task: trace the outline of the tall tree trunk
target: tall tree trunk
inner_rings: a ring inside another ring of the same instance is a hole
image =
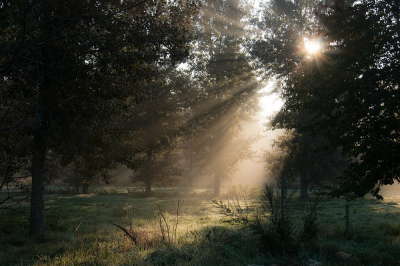
[[[46,149],[46,143],[43,138],[39,133],[36,133],[34,139],[34,146],[32,162],[32,180],[31,201],[30,224],[30,235],[42,235],[45,231],[45,171]]]
[[[217,170],[215,171],[214,186],[214,195],[212,196],[217,197],[221,196],[220,195],[220,191],[221,181],[222,172],[221,170]]]
[[[38,81],[39,89],[38,100],[34,132],[32,158],[32,180],[31,201],[30,224],[30,235],[42,235],[45,231],[45,190],[46,180],[45,175],[46,155],[49,133],[50,102],[51,72],[51,55],[52,53],[51,44],[46,43],[41,46],[41,59],[39,59],[39,68],[40,66],[38,79],[42,79],[41,85]],[[51,4],[51,0],[42,0],[43,20],[43,25],[45,25],[42,33],[46,36],[51,36],[51,8],[48,6]]]
[[[46,180],[45,175],[46,153],[47,146],[49,125],[48,126],[49,110],[49,98],[48,92],[49,82],[43,82],[39,94],[38,104],[36,116],[35,129],[33,143],[32,172],[31,210],[30,217],[30,235],[40,235],[44,233],[45,229],[45,190]]]
[[[147,160],[146,165],[147,165],[145,181],[145,193],[147,194],[151,194],[152,184],[152,169],[151,171],[152,163],[152,149],[150,146],[147,152]]]

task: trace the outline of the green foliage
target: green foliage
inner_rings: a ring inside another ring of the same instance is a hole
[[[181,244],[181,247],[171,247],[159,249],[150,255],[149,259],[153,264],[166,263],[166,260],[172,264],[169,265],[218,265],[245,264],[250,261],[263,263],[267,260],[262,257],[258,250],[257,241],[254,241],[251,231],[243,230],[232,230],[217,226],[215,227],[207,227],[196,234],[196,242]]]
[[[148,257],[148,261],[152,263],[154,265],[166,266],[171,265],[189,265],[191,264],[192,256],[191,254],[193,250],[187,247],[188,248],[179,248],[181,249],[167,246],[169,247],[164,248],[160,248],[155,251]]]

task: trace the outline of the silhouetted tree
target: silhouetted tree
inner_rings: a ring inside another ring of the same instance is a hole
[[[315,55],[308,52],[305,47],[306,41],[320,41],[316,30],[318,26],[315,20],[315,12],[318,8],[317,1],[299,0],[294,1],[274,0],[266,4],[261,21],[257,21],[258,29],[262,30],[263,36],[254,42],[250,42],[250,51],[261,63],[262,68],[266,69],[266,78],[274,78],[278,80],[274,89],[285,101],[289,101],[286,91],[286,87],[294,73],[301,68],[316,68]],[[284,150],[286,155],[292,157],[281,162],[290,164],[288,174],[300,178],[300,193],[302,198],[308,197],[307,188],[312,179],[316,183],[316,176],[329,175],[327,171],[340,172],[341,166],[338,150],[332,149],[331,156],[322,151],[326,146],[316,132],[304,132],[300,130],[310,119],[307,108],[300,108],[288,111],[285,106],[276,115],[270,125],[271,129],[286,129],[290,131],[288,135],[278,141],[277,146]],[[309,83],[318,82],[317,80],[308,78]],[[303,84],[306,90],[307,84]],[[321,169],[325,169],[323,174]]]
[[[304,108],[311,114],[307,124],[301,126],[303,130],[323,136],[328,140],[332,148],[341,147],[345,155],[352,159],[349,166],[341,179],[340,186],[332,191],[332,195],[338,196],[343,195],[350,199],[363,196],[369,192],[380,199],[379,191],[381,187],[399,181],[399,132],[398,128],[399,118],[398,88],[400,83],[399,74],[400,49],[399,42],[399,6],[397,1],[341,1],[327,1],[321,8],[318,14],[320,26],[318,33],[324,45],[321,54],[315,58],[315,67],[307,67],[305,61],[290,77],[284,93],[286,100],[284,108],[287,112],[295,113]]]
[[[88,144],[82,148],[73,143],[86,134],[101,135],[97,127],[111,122],[125,112],[132,102],[140,101],[146,82],[154,77],[153,65],[168,64],[173,63],[188,55],[188,48],[190,17],[197,3],[189,1],[185,4],[175,1],[166,2],[150,1],[59,1],[39,0],[37,1],[4,1],[0,3],[2,38],[0,53],[0,67],[2,95],[3,110],[1,120],[11,120],[13,115],[19,118],[13,127],[6,126],[2,123],[0,132],[5,132],[9,136],[15,128],[17,145],[10,137],[5,143],[12,149],[19,147],[26,150],[25,155],[31,156],[32,186],[30,231],[32,235],[42,234],[45,230],[44,209],[44,199],[46,152],[50,149],[59,154],[64,164],[74,159]],[[14,160],[10,165],[16,165],[21,159],[14,157],[21,153],[13,151]],[[24,145],[25,136],[29,136],[29,145]],[[7,171],[5,178],[9,178],[13,171]]]

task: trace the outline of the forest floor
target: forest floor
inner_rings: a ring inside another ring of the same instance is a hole
[[[271,225],[271,219],[262,207],[259,193],[241,188],[234,194],[242,194],[236,198],[232,193],[224,194],[219,201],[213,202],[212,197],[206,190],[156,190],[152,196],[146,196],[134,189],[116,188],[112,189],[100,189],[86,195],[75,195],[61,194],[56,190],[50,190],[46,197],[46,234],[32,239],[29,235],[29,206],[27,202],[11,209],[0,209],[0,265],[272,265],[400,265],[400,197],[388,195],[381,201],[368,197],[347,203],[343,200],[323,198],[316,209],[317,213],[311,225],[306,222],[310,215],[310,208],[315,201],[313,196],[308,200],[300,200],[296,194],[289,203],[288,214],[290,223],[287,233],[283,234]],[[349,205],[349,231],[346,235],[345,204]],[[305,228],[312,229],[315,234],[307,238],[302,233]]]

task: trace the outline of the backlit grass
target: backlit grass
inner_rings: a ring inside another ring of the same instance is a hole
[[[350,236],[345,234],[345,200],[323,199],[319,213],[317,238],[311,241],[298,241],[298,248],[295,253],[285,252],[276,252],[268,249],[262,234],[255,224],[256,212],[260,214],[262,224],[267,222],[258,197],[238,201],[243,208],[248,205],[249,224],[233,222],[229,217],[220,214],[208,193],[204,191],[196,195],[191,191],[186,194],[171,190],[162,190],[155,196],[145,197],[138,192],[132,192],[119,188],[122,192],[110,191],[84,195],[50,194],[46,196],[46,222],[47,234],[32,240],[28,235],[29,223],[29,204],[25,203],[11,210],[0,210],[0,257],[1,265],[253,265],[311,265],[312,261],[328,265],[400,265],[400,198],[395,196],[386,196],[382,202],[369,197],[350,203]],[[291,203],[292,215],[296,230],[300,230],[301,217],[307,203],[295,197]],[[123,226],[136,237],[136,243],[126,236],[124,232],[111,223]],[[160,217],[164,228],[164,235],[160,226]],[[178,201],[181,207],[177,216]]]

